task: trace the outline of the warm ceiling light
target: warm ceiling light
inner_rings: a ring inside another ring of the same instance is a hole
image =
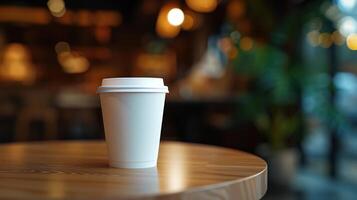
[[[187,5],[193,10],[199,12],[210,12],[214,10],[217,6],[217,0],[186,0]]]
[[[350,34],[347,38],[346,43],[347,43],[347,47],[351,50],[357,50],[357,35],[355,32],[354,34]]]
[[[184,20],[184,14],[182,10],[178,8],[173,8],[168,12],[167,17],[167,19],[170,24],[174,26],[178,26],[182,24]]]
[[[173,38],[177,36],[179,34],[180,30],[180,26],[175,26],[171,24],[168,20],[168,15],[169,11],[176,7],[177,7],[177,5],[170,3],[168,3],[162,7],[159,13],[156,24],[156,31],[159,36],[165,38]]]

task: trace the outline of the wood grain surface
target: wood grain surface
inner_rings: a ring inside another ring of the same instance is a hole
[[[203,145],[173,142],[161,142],[159,159],[157,168],[139,169],[117,169],[108,167],[106,147],[104,141],[74,141],[72,142],[43,142],[19,143],[0,145],[0,199],[128,199],[225,199],[260,199],[267,190],[267,165],[263,160],[255,156],[239,151],[223,148]]]

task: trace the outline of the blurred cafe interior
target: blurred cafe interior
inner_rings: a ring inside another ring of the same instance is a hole
[[[161,139],[215,145],[247,151],[265,158],[269,166],[269,188],[265,199],[357,199],[357,101],[357,0],[167,0],[1,0],[0,8],[0,143],[53,140],[82,140],[105,139],[99,100],[96,90],[104,77],[162,77],[170,89],[165,106]]]

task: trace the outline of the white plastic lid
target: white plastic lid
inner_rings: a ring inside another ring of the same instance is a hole
[[[102,85],[98,88],[97,92],[99,93],[108,92],[161,92],[168,93],[168,87],[164,85],[163,79],[161,78],[138,77],[123,77],[121,78],[106,78],[102,80]]]

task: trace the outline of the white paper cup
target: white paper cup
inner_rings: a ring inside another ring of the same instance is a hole
[[[102,80],[102,84],[97,91],[100,95],[101,105],[106,139],[109,157],[109,165],[113,167],[122,168],[142,168],[155,167],[157,163],[164,105],[166,92],[168,94],[168,89],[164,84],[162,78],[110,78]]]

